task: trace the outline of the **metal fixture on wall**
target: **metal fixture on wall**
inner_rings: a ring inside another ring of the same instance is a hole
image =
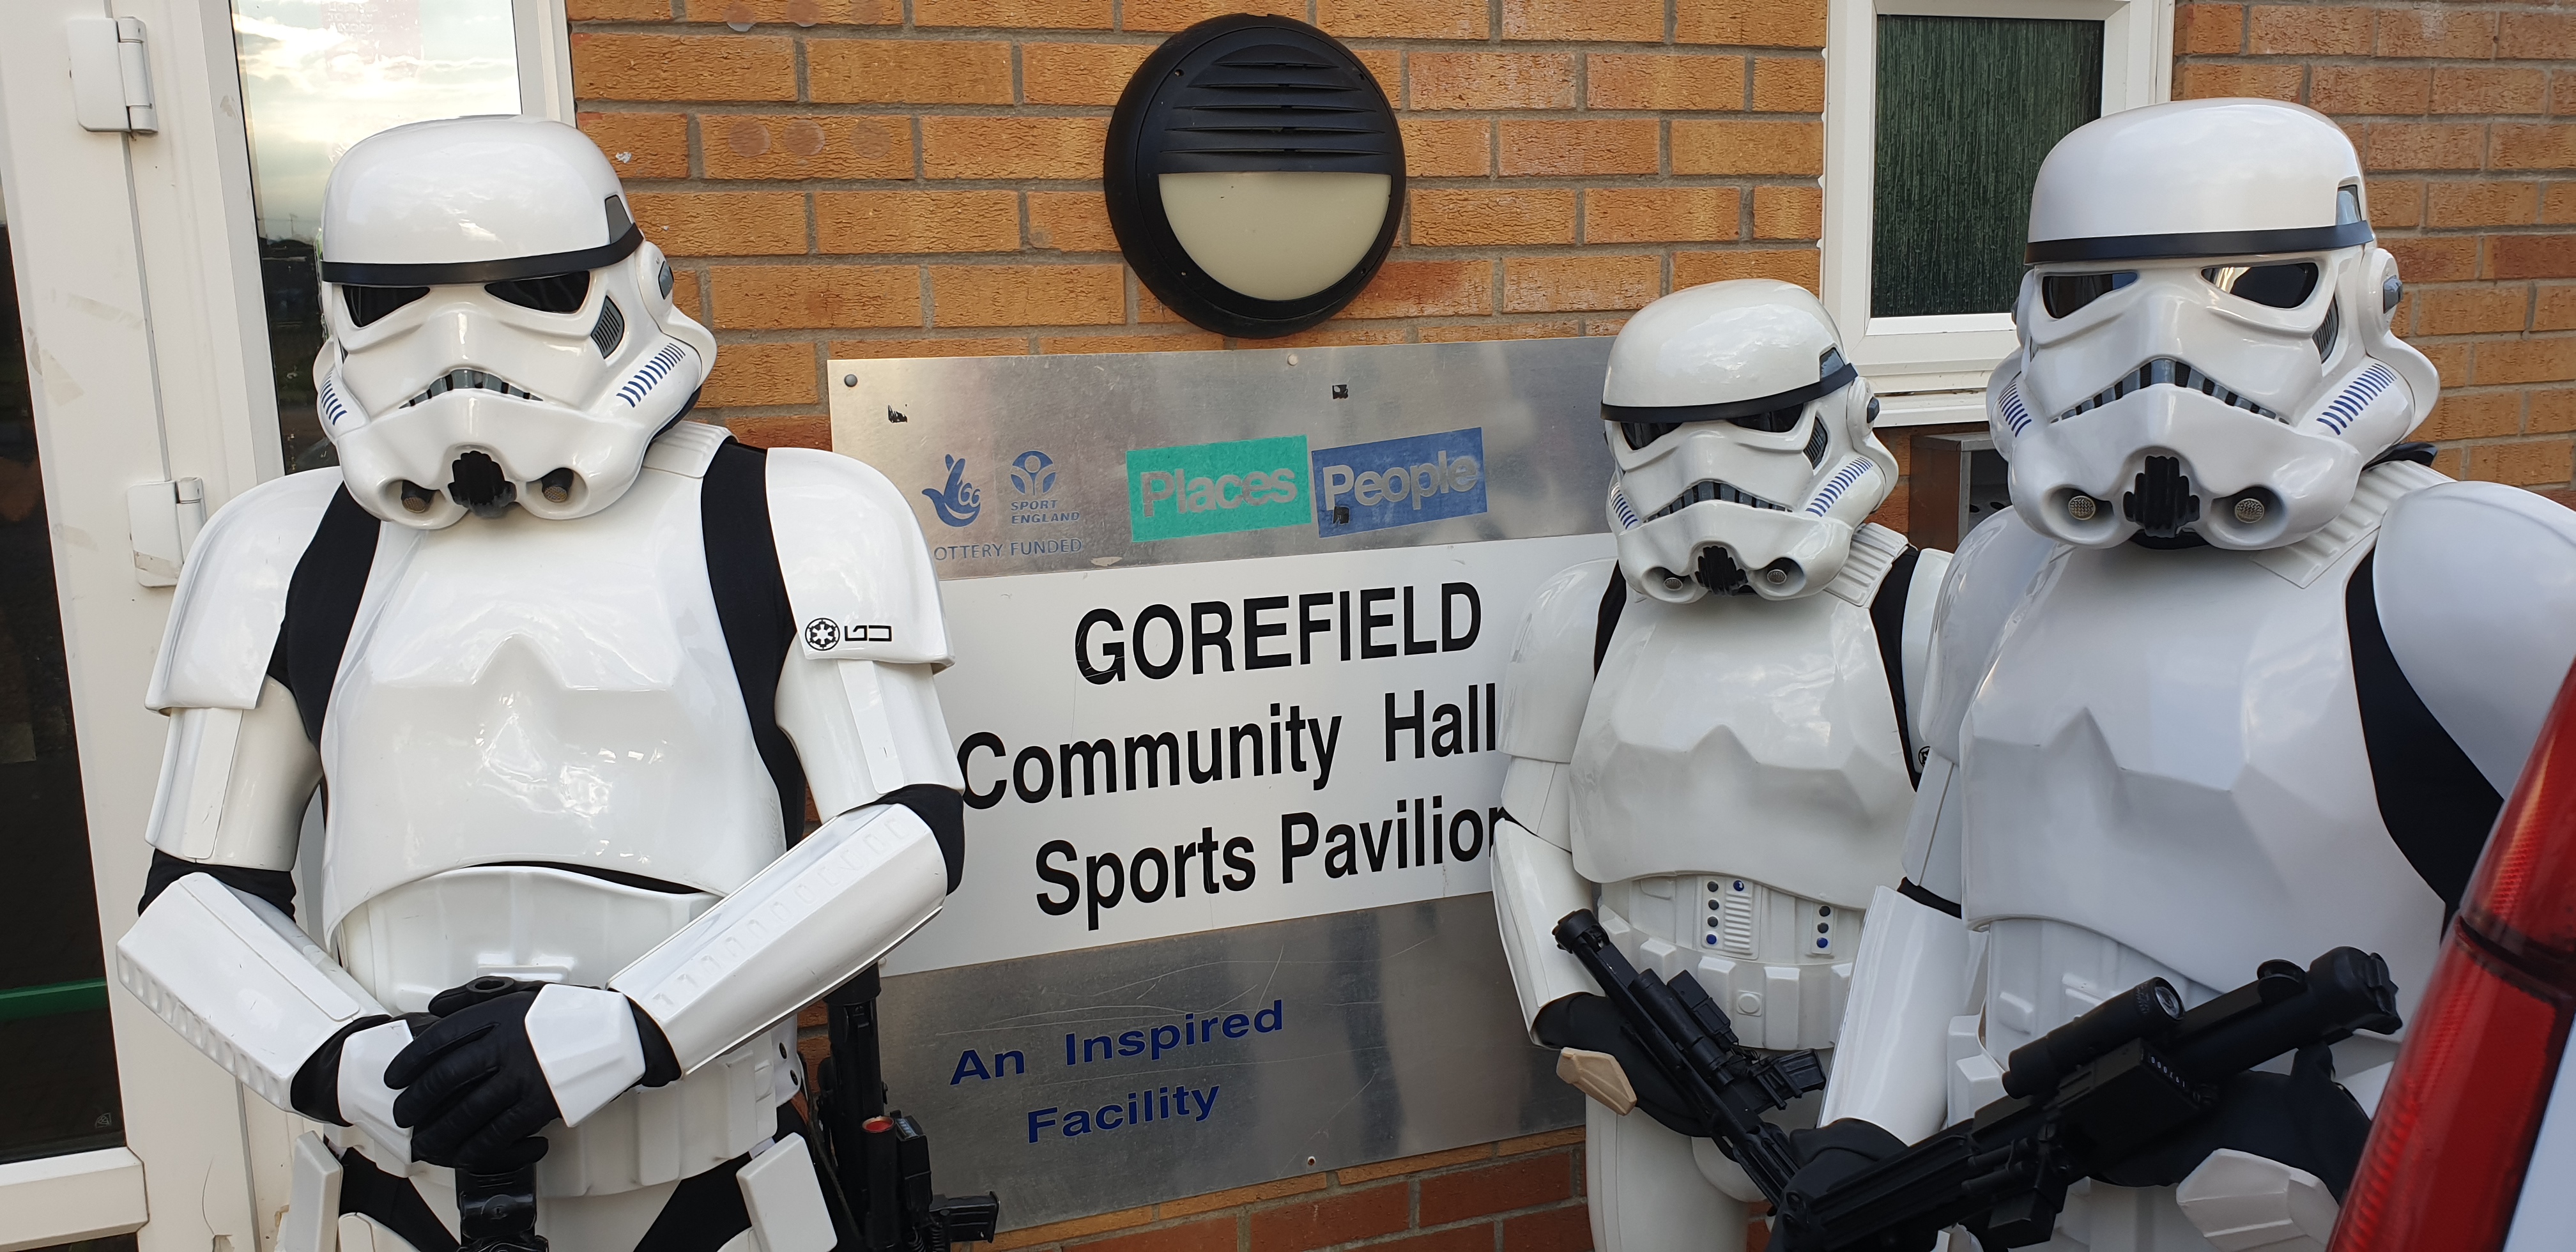
[[[1113,113],[1104,159],[1104,187],[1110,220],[1128,262],[1147,287],[1172,310],[1204,329],[1242,338],[1272,338],[1319,324],[1349,303],[1373,276],[1392,244],[1404,201],[1404,154],[1390,101],[1355,54],[1321,30],[1288,18],[1231,14],[1200,23],[1166,40],[1134,73]]]

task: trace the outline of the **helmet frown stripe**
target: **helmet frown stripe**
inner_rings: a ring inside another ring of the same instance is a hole
[[[2382,364],[2374,361],[2353,380],[2319,415],[2318,422],[2337,435],[2343,434],[2347,428],[2374,400],[2398,381],[2395,375]]]
[[[1805,511],[1811,515],[1820,517],[1825,516],[1842,495],[1861,480],[1874,466],[1867,458],[1856,458],[1841,469],[1820,489]]]

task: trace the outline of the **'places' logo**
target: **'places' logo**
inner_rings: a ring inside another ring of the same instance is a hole
[[[1299,525],[1308,517],[1306,485],[1301,479],[1308,454],[1303,435],[1129,451],[1127,461],[1131,534],[1137,542]]]

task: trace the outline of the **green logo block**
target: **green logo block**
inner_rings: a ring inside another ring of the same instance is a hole
[[[1131,535],[1138,542],[1309,524],[1313,519],[1303,472],[1309,461],[1305,436],[1296,436],[1129,451],[1126,456]]]

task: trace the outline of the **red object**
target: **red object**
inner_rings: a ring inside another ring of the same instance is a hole
[[[862,1131],[871,1134],[882,1134],[891,1132],[895,1126],[889,1117],[880,1115],[866,1119],[862,1124]]]
[[[2496,1252],[2508,1233],[2576,1008],[2576,672],[2571,674],[2500,817],[2408,1032],[2334,1234],[2331,1252]]]

